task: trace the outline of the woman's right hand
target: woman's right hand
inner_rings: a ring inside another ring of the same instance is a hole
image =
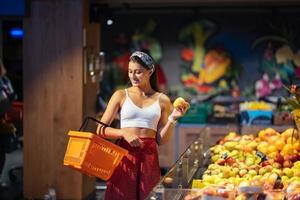
[[[129,132],[125,132],[127,133],[124,133],[123,137],[125,141],[126,140],[132,147],[143,147],[144,145],[142,140],[134,134]]]

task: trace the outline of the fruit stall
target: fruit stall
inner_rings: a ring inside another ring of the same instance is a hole
[[[298,130],[291,127],[279,132],[270,127],[259,130],[257,133],[240,135],[235,132],[229,132],[213,146],[206,147],[205,142],[209,140],[209,129],[203,130],[203,134],[192,142],[171,168],[161,180],[150,194],[148,199],[182,199],[186,200],[205,199],[269,199],[277,200],[286,199],[291,200],[300,199],[300,142]]]
[[[281,132],[293,126],[294,121],[290,111],[282,105],[278,106],[273,103],[269,103],[262,101],[247,101],[244,99],[240,99],[233,103],[233,98],[218,97],[211,101],[200,103],[191,103],[186,115],[179,119],[177,124],[174,130],[174,134],[170,141],[165,145],[159,146],[160,153],[159,155],[161,167],[170,168],[193,141],[201,136],[206,141],[205,145],[211,146],[230,132],[234,132],[242,134],[257,134],[261,129],[272,128],[280,132]],[[207,132],[206,129],[210,129],[208,134],[210,139],[205,138],[202,134]]]

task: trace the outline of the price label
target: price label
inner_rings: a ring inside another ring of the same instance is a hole
[[[256,155],[260,158],[261,158],[261,160],[262,162],[266,160],[267,160],[267,159],[266,155],[262,152],[260,151],[256,151]]]
[[[283,188],[283,184],[282,181],[281,176],[280,176],[277,174],[278,175],[273,188],[276,189],[282,189]]]
[[[222,154],[221,158],[226,159],[228,157],[228,153],[226,152]]]

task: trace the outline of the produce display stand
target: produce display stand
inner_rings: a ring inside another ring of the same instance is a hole
[[[285,196],[280,197],[282,194],[282,189],[273,189],[267,192],[263,191],[262,187],[251,186],[239,187],[235,186],[232,190],[225,191],[226,189],[212,184],[212,185],[208,187],[219,187],[218,189],[224,189],[224,195],[226,192],[226,196],[205,196],[203,192],[198,192],[202,189],[195,189],[196,180],[200,180],[210,164],[213,154],[210,150],[210,146],[206,144],[211,140],[210,135],[210,130],[212,130],[208,127],[203,129],[201,133],[199,138],[195,139],[179,157],[175,163],[150,193],[147,199],[152,200],[164,200],[171,199],[196,200],[218,199],[222,200],[227,199],[235,199],[238,194],[243,193],[247,194],[247,199],[257,199],[259,193],[265,195],[262,199],[292,199]],[[280,133],[284,127],[281,127]],[[249,136],[245,134],[247,137]]]
[[[208,148],[203,145],[203,140],[209,133],[209,129],[204,129],[203,132],[202,137],[200,137],[193,142],[179,158],[176,162],[165,175],[149,195],[147,199],[152,200],[158,200],[171,199],[176,200],[183,199],[193,191],[191,188],[192,181],[194,178],[198,178],[202,176],[203,172],[207,169],[207,167],[210,162],[210,158]]]

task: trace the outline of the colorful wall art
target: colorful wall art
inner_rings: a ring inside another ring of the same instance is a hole
[[[232,91],[238,91],[239,95],[245,96],[262,97],[275,94],[282,89],[283,84],[289,84],[297,79],[300,75],[300,51],[299,28],[297,24],[300,18],[295,14],[299,12],[299,8],[278,9],[276,13],[267,8],[250,8],[246,9],[230,8],[219,9],[215,8],[207,8],[194,12],[186,10],[176,10],[172,12],[156,11],[152,9],[141,12],[128,11],[114,14],[114,24],[110,26],[103,26],[101,30],[102,37],[101,46],[106,53],[108,69],[116,69],[125,74],[121,83],[116,84],[114,88],[126,83],[126,61],[133,50],[140,49],[147,50],[154,58],[161,69],[165,91],[176,95],[184,93],[197,96],[215,94],[232,94]]]

